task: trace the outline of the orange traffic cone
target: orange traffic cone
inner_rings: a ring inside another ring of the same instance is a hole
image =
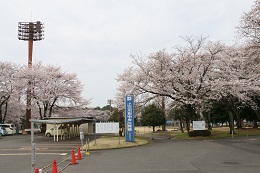
[[[57,167],[56,160],[53,160],[52,173],[58,173]]]
[[[79,145],[77,151],[78,151],[77,160],[81,160],[82,158],[81,153]]]
[[[78,164],[77,163],[75,157],[74,150],[72,150],[71,162],[70,165]]]
[[[38,168],[35,168],[35,173],[39,173],[39,172]]]

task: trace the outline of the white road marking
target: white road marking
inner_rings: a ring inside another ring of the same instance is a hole
[[[31,155],[31,153],[18,153],[10,154],[6,153],[8,154],[0,154],[0,156],[18,156],[21,155],[19,156]],[[67,153],[36,153],[36,155],[67,155]]]

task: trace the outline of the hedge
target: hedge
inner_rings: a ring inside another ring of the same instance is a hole
[[[188,133],[189,137],[204,136],[210,136],[211,135],[211,131],[207,130],[193,130],[195,131],[191,131]]]

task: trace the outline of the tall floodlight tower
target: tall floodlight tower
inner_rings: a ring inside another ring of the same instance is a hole
[[[28,41],[28,67],[31,68],[32,66],[32,59],[33,45],[33,41],[39,41],[44,39],[44,32],[43,27],[44,29],[43,23],[42,23],[39,21],[35,22],[18,22],[18,39],[21,40]],[[30,88],[31,83],[29,79],[27,92],[26,111],[26,121],[25,128],[27,129],[31,129],[29,120],[31,119],[31,86]]]
[[[113,100],[112,99],[108,99],[107,102],[107,103],[110,107],[110,116],[112,113],[112,106]]]

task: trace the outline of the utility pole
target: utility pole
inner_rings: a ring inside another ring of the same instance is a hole
[[[33,41],[39,41],[44,39],[44,35],[43,24],[39,21],[35,22],[18,22],[18,39],[21,40],[28,41],[28,67],[31,68],[32,66],[32,59],[33,45]],[[30,129],[31,128],[31,124],[29,120],[31,119],[31,82],[29,78],[28,83],[27,93],[26,108],[26,122],[25,127],[26,129]]]

